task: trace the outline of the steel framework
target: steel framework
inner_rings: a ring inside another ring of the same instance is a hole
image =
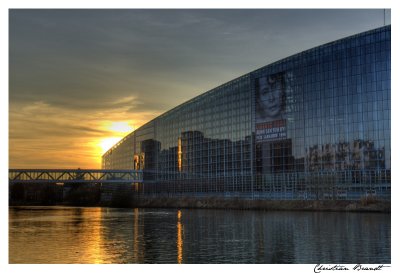
[[[79,183],[90,182],[109,183],[122,182],[126,183],[143,182],[143,175],[142,171],[126,170],[109,170],[87,169],[9,169],[9,183],[20,183],[24,182],[37,183],[49,182],[50,183]]]

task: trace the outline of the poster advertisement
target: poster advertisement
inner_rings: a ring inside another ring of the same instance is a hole
[[[283,119],[279,120],[256,124],[256,142],[271,141],[273,140],[286,139],[286,119]]]
[[[260,142],[278,140],[286,138],[286,124],[287,122],[285,116],[286,97],[287,83],[287,76],[285,72],[280,72],[274,74],[262,76],[262,77],[255,79],[256,101],[256,110],[255,114],[256,120],[256,142]]]

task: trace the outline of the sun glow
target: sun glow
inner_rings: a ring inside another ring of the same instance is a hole
[[[96,140],[95,146],[96,146],[98,150],[102,155],[106,152],[119,141],[130,132],[134,130],[133,126],[132,125],[131,126],[129,121],[104,121],[101,125],[102,129],[106,131],[109,136],[101,138],[97,141]]]
[[[125,121],[121,121],[119,122],[111,122],[111,123],[108,127],[109,130],[114,132],[125,133],[131,132],[134,128],[130,125],[129,126],[129,122]]]
[[[114,145],[123,138],[121,137],[107,137],[109,138],[105,138],[101,140],[100,139],[99,146],[100,146],[102,150],[102,154],[103,154],[107,151]]]

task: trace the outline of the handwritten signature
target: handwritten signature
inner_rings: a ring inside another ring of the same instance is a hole
[[[314,268],[314,272],[316,273],[320,273],[324,271],[337,271],[335,270],[342,271],[379,271],[386,267],[390,267],[391,266],[385,265],[369,266],[361,265],[363,264],[358,264],[354,266],[348,265],[341,265],[339,264],[331,265],[317,264]]]

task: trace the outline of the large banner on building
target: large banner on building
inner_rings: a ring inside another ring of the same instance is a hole
[[[256,142],[270,141],[282,139],[286,139],[286,125],[287,121],[285,117],[286,93],[288,86],[287,76],[285,72],[274,73],[276,74],[265,75],[255,79],[255,84],[256,96],[255,100],[256,138]]]
[[[256,124],[256,141],[258,142],[275,140],[280,139],[286,139],[286,119],[282,119],[278,120],[269,122],[261,123]]]

